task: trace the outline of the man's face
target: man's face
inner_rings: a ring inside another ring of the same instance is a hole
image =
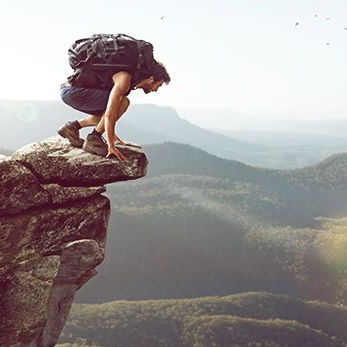
[[[157,92],[159,88],[163,85],[164,81],[165,80],[162,80],[158,81],[154,81],[145,83],[142,87],[143,90],[146,94],[152,92]]]

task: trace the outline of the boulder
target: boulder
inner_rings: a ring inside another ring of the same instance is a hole
[[[32,207],[41,206],[50,202],[50,194],[44,189],[42,187],[36,176],[28,169],[20,163],[10,158],[0,158],[0,215],[13,214],[26,210]]]
[[[13,159],[19,162],[31,170],[38,178],[41,183],[59,183],[60,185],[79,186],[89,186],[102,185],[114,182],[136,179],[145,176],[148,162],[146,156],[141,148],[133,146],[117,145],[117,148],[127,157],[127,161],[121,161],[116,158],[107,158],[86,152],[82,149],[71,146],[67,140],[57,136],[45,140],[27,145],[16,151],[12,156]]]

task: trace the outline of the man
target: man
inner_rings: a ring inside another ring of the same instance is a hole
[[[106,71],[101,73],[109,74],[108,80],[111,88],[103,89],[75,86],[67,82],[61,86],[61,99],[68,105],[82,112],[89,114],[89,116],[67,123],[58,129],[58,133],[63,137],[68,139],[70,143],[74,146],[82,148],[86,151],[95,154],[108,157],[114,155],[120,160],[126,160],[125,156],[116,148],[115,143],[125,144],[115,132],[115,125],[119,118],[125,113],[129,106],[130,102],[127,96],[133,89],[142,89],[145,93],[156,92],[162,85],[170,83],[170,77],[163,64],[155,61],[152,66],[144,71],[136,72],[123,70],[112,74]],[[87,136],[85,141],[79,137],[79,130],[84,127],[96,126],[92,133]],[[107,144],[101,135],[106,131]]]

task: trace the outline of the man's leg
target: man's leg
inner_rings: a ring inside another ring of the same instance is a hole
[[[68,87],[61,90],[61,97],[64,102],[65,103],[75,109],[84,113],[90,114],[89,116],[73,121],[68,122],[59,128],[58,133],[63,137],[68,139],[71,144],[77,147],[82,147],[84,142],[79,135],[79,130],[84,127],[97,125],[100,121],[103,112],[106,108],[109,92],[104,90],[89,88],[80,88]]]
[[[101,117],[100,116],[90,115],[88,116],[77,120],[81,128],[87,127],[89,126],[93,126],[97,125],[100,121]]]
[[[65,138],[67,138],[69,141],[73,146],[81,148],[83,146],[84,140],[80,138],[79,131],[82,128],[90,126],[94,126],[98,124],[100,120],[99,116],[90,115],[90,116],[85,117],[77,120],[68,122],[66,123],[58,129],[58,134]]]
[[[120,104],[116,121],[116,123],[127,110],[130,104],[130,103],[129,99],[125,96],[123,96],[123,97]],[[103,114],[100,120],[100,117],[99,120],[95,129],[95,131],[101,135],[104,133],[105,129],[105,114]],[[119,138],[116,134],[116,140],[122,142],[124,142]]]
[[[102,116],[91,115],[80,119],[68,122],[58,129],[58,133],[63,137],[67,138],[73,146],[79,147],[83,147],[83,141],[79,135],[79,130],[86,127],[91,126],[96,126],[94,130],[91,134],[95,136],[99,136],[102,141],[101,136],[105,131],[105,118],[103,113]],[[125,113],[129,106],[130,102],[128,98],[124,96],[119,107],[118,115],[117,120]],[[117,141],[123,142],[117,135],[116,137]]]

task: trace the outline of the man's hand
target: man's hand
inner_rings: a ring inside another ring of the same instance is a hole
[[[127,158],[114,146],[116,145],[109,145],[108,148],[108,153],[106,157],[109,158],[113,155],[114,155],[121,161],[127,160]]]

